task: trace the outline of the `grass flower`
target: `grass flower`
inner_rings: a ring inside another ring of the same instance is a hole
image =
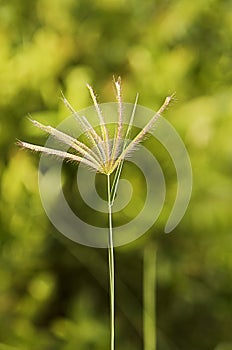
[[[161,114],[166,109],[172,98],[172,96],[167,97],[164,103],[159,110],[148,123],[137,135],[133,140],[129,139],[130,135],[130,131],[132,127],[138,98],[137,95],[134,107],[127,130],[123,133],[123,106],[121,92],[121,81],[120,78],[114,82],[119,107],[118,116],[118,123],[113,140],[110,139],[106,121],[102,113],[94,92],[91,86],[87,85],[94,103],[98,116],[100,128],[100,133],[97,133],[85,117],[78,114],[63,95],[63,101],[64,103],[78,122],[81,128],[88,139],[88,145],[79,141],[71,136],[56,129],[50,126],[46,126],[34,120],[30,119],[33,125],[39,128],[49,134],[56,139],[69,146],[73,152],[66,152],[32,144],[26,142],[18,141],[18,145],[36,152],[39,152],[73,161],[77,163],[81,162],[97,172],[107,175],[109,175],[113,173],[124,159],[130,154],[149,132]]]
[[[70,111],[79,124],[82,131],[87,138],[87,142],[82,142],[65,133],[50,126],[43,125],[37,121],[30,119],[34,125],[61,142],[69,146],[70,151],[66,152],[25,142],[18,141],[18,145],[24,148],[72,161],[85,165],[94,171],[106,175],[107,181],[108,207],[108,226],[109,230],[108,243],[109,282],[110,284],[110,327],[111,331],[110,350],[114,350],[114,314],[115,292],[114,283],[115,279],[114,274],[114,246],[112,216],[112,208],[116,194],[124,160],[135,150],[138,145],[150,131],[161,114],[167,107],[172,99],[173,95],[167,97],[161,107],[144,127],[133,139],[130,139],[131,130],[133,125],[138,98],[137,94],[129,123],[126,128],[123,128],[123,106],[121,86],[121,80],[119,77],[116,81],[114,78],[114,84],[118,106],[118,121],[114,131],[114,138],[110,137],[110,131],[107,125],[107,121],[103,115],[95,94],[91,86],[87,85],[97,113],[100,128],[97,132],[86,118],[78,114],[64,96],[62,97],[65,105]],[[111,174],[114,178],[111,182]]]

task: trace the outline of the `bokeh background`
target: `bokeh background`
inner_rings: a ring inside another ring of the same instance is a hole
[[[176,101],[165,115],[179,132],[187,147],[192,163],[194,181],[192,198],[185,216],[173,233],[165,236],[163,229],[175,197],[175,170],[164,151],[153,150],[162,163],[168,185],[167,198],[162,215],[152,229],[138,241],[116,250],[117,286],[116,349],[143,349],[142,295],[143,287],[143,255],[147,245],[157,247],[157,324],[158,350],[232,350],[232,211],[232,97],[232,2],[228,0],[151,0],[19,0],[0,0],[0,178],[1,184],[0,263],[0,349],[37,350],[109,349],[109,326],[107,255],[105,250],[90,248],[69,242],[60,236],[49,222],[41,205],[37,181],[38,156],[18,149],[15,143],[16,139],[42,144],[47,138],[26,119],[29,113],[37,120],[55,126],[69,115],[60,98],[61,89],[77,110],[92,105],[85,84],[90,83],[95,87],[101,102],[113,102],[112,75],[122,76],[124,101],[133,103],[136,92],[140,93],[139,104],[156,110],[166,95],[176,91]],[[76,168],[68,164],[65,170],[68,193],[72,196],[72,183]]]

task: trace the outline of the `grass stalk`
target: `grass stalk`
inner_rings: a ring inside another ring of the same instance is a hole
[[[114,337],[115,339],[115,278],[114,259],[114,255],[113,234],[112,213],[111,189],[110,178],[110,174],[108,174],[107,177],[107,184],[108,206],[108,214],[109,230],[108,251],[109,276],[109,280],[110,308],[110,350],[114,350],[115,342]]]
[[[110,131],[107,127],[105,119],[92,87],[87,84],[91,96],[96,110],[101,130],[97,132],[85,116],[80,116],[63,95],[63,102],[72,113],[79,123],[82,131],[87,136],[87,143],[82,142],[63,132],[48,125],[44,125],[34,120],[31,120],[32,124],[51,135],[51,136],[72,148],[72,152],[66,151],[30,144],[26,142],[18,141],[18,146],[48,155],[56,156],[61,159],[71,160],[78,164],[82,162],[85,165],[96,172],[107,175],[108,221],[109,234],[108,235],[108,248],[109,282],[110,314],[110,350],[114,350],[115,346],[115,277],[114,254],[114,246],[112,208],[116,197],[120,178],[125,159],[148,134],[161,114],[168,106],[173,97],[173,95],[167,97],[161,107],[137,135],[131,139],[131,134],[137,106],[138,98],[137,94],[135,101],[127,128],[126,133],[123,132],[123,106],[121,90],[121,79],[119,78],[114,82],[118,104],[118,122],[115,131],[113,140],[109,139]],[[155,307],[155,280],[156,282],[155,260],[156,252],[154,248],[148,247],[144,253],[144,312],[143,316],[144,322],[144,350],[156,350],[156,330]],[[112,185],[110,174],[114,173]]]

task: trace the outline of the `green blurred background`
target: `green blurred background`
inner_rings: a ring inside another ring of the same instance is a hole
[[[113,102],[112,75],[122,75],[124,102],[133,102],[136,92],[140,93],[140,104],[153,109],[157,108],[169,93],[176,91],[176,101],[166,114],[185,142],[192,162],[194,181],[192,198],[186,214],[174,232],[168,235],[162,233],[175,196],[175,171],[162,152],[160,156],[169,188],[163,213],[152,229],[138,241],[116,250],[117,284],[116,349],[143,349],[142,308],[143,253],[145,246],[153,244],[158,247],[157,270],[157,308],[158,350],[232,350],[232,214],[232,137],[232,4],[231,0],[144,0],[0,0],[0,144],[1,148],[0,169],[1,194],[0,255],[0,349],[39,350],[103,350],[109,348],[108,281],[106,251],[80,246],[62,238],[48,221],[40,201],[37,179],[38,156],[19,150],[15,144],[16,138],[35,143],[43,143],[46,137],[33,128],[26,117],[30,113],[40,121],[55,126],[69,115],[59,98],[61,89],[78,111],[92,103],[85,85],[87,81],[94,86],[102,102]],[[71,183],[75,172],[72,165],[67,165],[66,177]]]

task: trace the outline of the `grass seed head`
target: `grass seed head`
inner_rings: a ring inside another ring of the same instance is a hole
[[[19,141],[18,145],[23,148],[68,160],[72,160],[76,163],[81,163],[85,165],[96,172],[108,175],[115,171],[120,165],[126,157],[131,156],[131,154],[149,133],[156,121],[168,106],[175,95],[168,96],[158,111],[134,138],[130,141],[130,132],[132,128],[138,99],[137,94],[131,117],[127,128],[123,135],[123,109],[121,83],[120,76],[117,80],[113,79],[118,105],[118,122],[113,139],[109,139],[109,131],[105,120],[92,87],[87,84],[92,99],[96,110],[100,125],[100,130],[98,133],[86,118],[78,114],[62,93],[62,99],[66,107],[70,110],[72,114],[78,121],[83,133],[87,136],[88,144],[81,142],[73,137],[50,126],[43,125],[37,121],[30,119],[34,126],[36,126],[64,144],[68,145],[76,154],[69,151],[65,152],[41,146],[30,144],[26,142]]]

